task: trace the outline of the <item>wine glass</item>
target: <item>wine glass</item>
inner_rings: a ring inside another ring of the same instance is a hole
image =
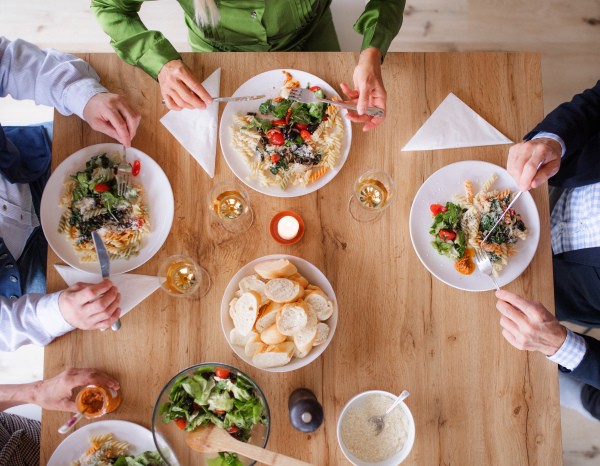
[[[247,191],[240,184],[230,181],[227,181],[216,184],[210,191],[207,198],[209,210],[219,223],[223,229],[235,234],[241,233],[249,229],[253,222],[253,212],[250,206],[250,201]]]
[[[209,290],[211,281],[207,271],[196,263],[192,258],[182,255],[173,255],[164,260],[159,267],[158,274],[159,281],[163,290],[172,296],[180,297],[187,296],[198,291],[201,297],[205,296]]]
[[[384,171],[375,169],[371,169],[359,176],[354,185],[354,191],[348,203],[348,208],[352,217],[359,222],[364,223],[372,222],[377,220],[382,216],[383,212],[391,203],[394,197],[395,191],[394,183],[391,177]]]

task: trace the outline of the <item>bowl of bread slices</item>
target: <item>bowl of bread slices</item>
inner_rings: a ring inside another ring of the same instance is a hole
[[[242,268],[230,281],[223,298],[221,310],[222,325],[227,341],[238,356],[255,367],[272,372],[287,372],[303,367],[319,357],[331,341],[336,329],[338,312],[335,294],[328,280],[320,270],[305,260],[290,255],[271,255],[254,260]]]

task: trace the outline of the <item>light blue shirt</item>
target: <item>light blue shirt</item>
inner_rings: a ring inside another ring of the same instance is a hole
[[[51,49],[43,50],[34,45],[19,39],[12,41],[0,36],[0,98],[9,95],[18,100],[31,99],[38,104],[53,106],[63,115],[76,114],[83,119],[83,111],[89,100],[96,94],[107,91],[99,82],[98,74],[84,61],[72,55],[64,54]],[[12,351],[25,344],[47,345],[54,338],[74,329],[63,318],[58,305],[58,292],[50,295],[29,294],[13,302],[0,296],[0,351]],[[0,234],[15,260],[19,257],[31,232],[40,223],[33,208],[29,185],[11,184],[0,178]]]

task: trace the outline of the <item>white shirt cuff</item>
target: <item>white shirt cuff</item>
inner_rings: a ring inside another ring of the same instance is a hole
[[[108,92],[95,78],[83,78],[73,83],[66,88],[64,92],[64,106],[83,120],[83,111],[89,100],[98,93]]]
[[[54,338],[61,336],[76,328],[66,322],[60,311],[58,303],[58,299],[61,292],[57,292],[55,293],[42,296],[38,301],[36,305],[36,315],[38,319],[42,324],[45,331],[46,331]]]
[[[552,139],[560,143],[562,149],[561,158],[563,157],[566,151],[566,147],[564,142],[561,137],[555,134],[546,132],[541,132],[532,138],[532,140],[540,138],[547,138]]]
[[[568,370],[574,370],[582,361],[587,351],[585,340],[584,338],[567,329],[567,335],[562,345],[554,355],[546,357],[550,360],[560,365]]]

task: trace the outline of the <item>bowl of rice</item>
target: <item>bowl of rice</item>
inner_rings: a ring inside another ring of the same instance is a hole
[[[347,403],[342,411],[337,424],[337,437],[342,451],[348,460],[356,466],[394,466],[399,464],[410,454],[415,438],[415,426],[413,417],[407,405],[403,401],[389,414],[384,419],[385,426],[383,431],[377,436],[374,424],[367,421],[371,416],[384,414],[398,396],[385,391],[373,390],[358,394]]]

